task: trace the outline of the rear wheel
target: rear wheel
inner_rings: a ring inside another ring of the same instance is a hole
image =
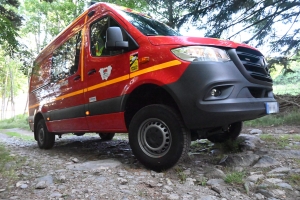
[[[237,122],[230,125],[229,124],[228,130],[223,132],[224,133],[218,133],[208,137],[207,139],[212,142],[215,143],[222,143],[228,140],[234,140],[240,135],[242,128],[242,122]]]
[[[111,140],[112,140],[115,135],[115,133],[98,133],[101,139],[106,141]]]
[[[51,133],[48,131],[44,120],[42,119],[40,120],[39,121],[37,127],[37,141],[39,148],[44,149],[49,149],[53,147],[55,142],[55,134]]]
[[[138,111],[134,116],[129,127],[129,142],[132,149],[133,153],[142,164],[151,169],[157,171],[165,170],[172,167],[186,156],[190,145],[190,132],[185,127],[179,115],[174,109],[164,105],[149,105]]]

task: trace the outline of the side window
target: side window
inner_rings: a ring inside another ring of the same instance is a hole
[[[79,64],[80,53],[81,45],[81,32],[79,32],[63,44],[57,49],[54,51],[52,60],[51,77],[52,81],[57,81],[63,79],[72,75],[77,72]]]
[[[108,27],[108,17],[106,17],[99,20],[92,24],[90,29],[91,47],[91,52],[92,56],[100,56],[105,54],[105,47],[106,35],[106,31]]]
[[[115,51],[109,51],[105,48],[106,36],[106,31],[108,27],[113,27],[111,26],[117,27],[115,26],[120,27],[120,26],[115,20],[110,17],[105,17],[93,23],[90,27],[90,36],[91,46],[90,44],[91,50],[91,55],[94,56],[98,57],[101,56],[114,55],[122,53],[122,51],[121,50]]]

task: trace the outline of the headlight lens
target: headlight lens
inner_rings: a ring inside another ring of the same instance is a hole
[[[182,47],[170,50],[176,55],[176,56],[183,60],[190,61],[206,61],[225,62],[230,60],[230,59],[225,50],[213,47],[205,46],[190,46],[186,47]]]

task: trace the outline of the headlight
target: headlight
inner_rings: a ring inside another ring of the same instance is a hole
[[[170,50],[176,55],[176,56],[183,60],[190,61],[209,61],[222,62],[229,61],[230,59],[225,50],[213,47],[205,46],[190,46],[186,47],[182,47]]]

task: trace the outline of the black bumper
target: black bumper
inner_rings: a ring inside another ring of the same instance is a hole
[[[191,63],[179,80],[174,83],[165,86],[165,88],[174,98],[179,108],[186,126],[190,129],[196,129],[211,128],[223,126],[239,121],[251,120],[266,115],[265,102],[276,102],[273,96],[272,87],[272,83],[260,81],[251,82],[243,76],[241,72],[232,61],[223,63],[215,62],[195,62]],[[211,95],[212,88],[221,91],[220,95],[216,97]]]

